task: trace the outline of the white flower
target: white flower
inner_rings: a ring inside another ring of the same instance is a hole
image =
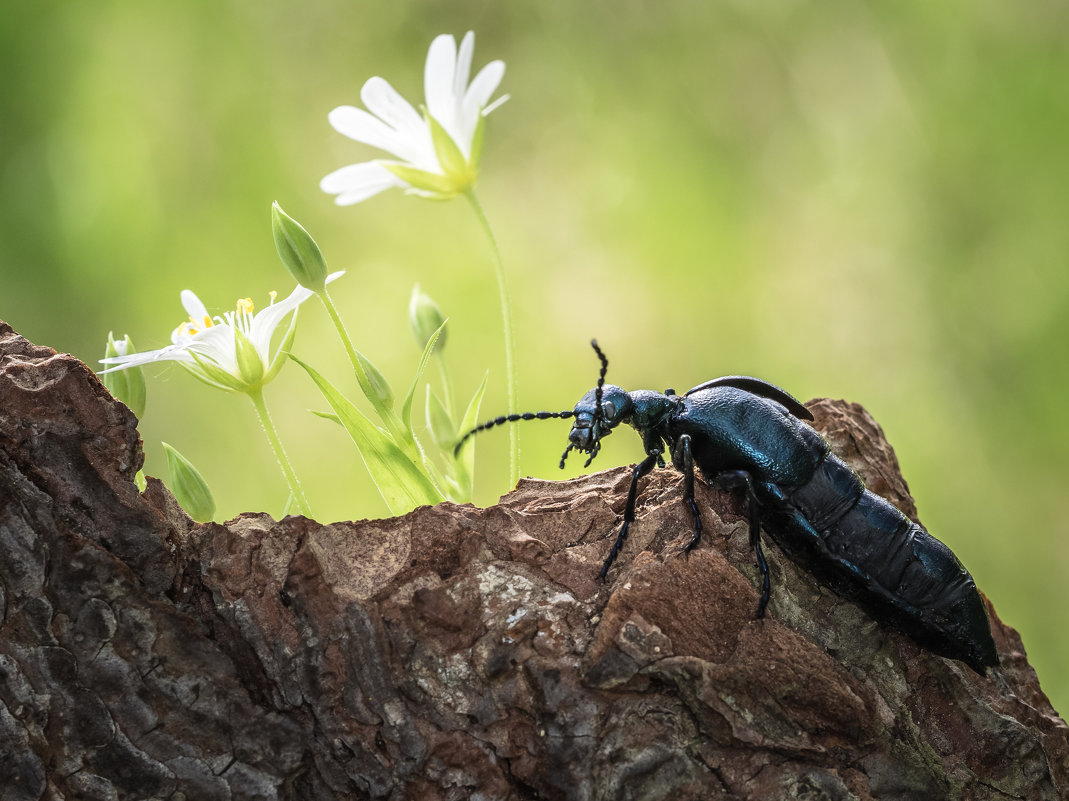
[[[425,68],[425,105],[422,115],[381,77],[372,77],[364,84],[360,95],[368,111],[350,106],[338,106],[327,116],[332,127],[343,135],[394,154],[399,160],[376,160],[346,166],[324,177],[319,185],[323,191],[336,195],[337,205],[353,205],[394,186],[428,197],[449,198],[469,190],[476,180],[481,146],[484,117],[508,98],[507,94],[489,103],[504,75],[505,63],[496,59],[485,66],[468,85],[475,35],[470,31],[464,36],[458,52],[453,35],[436,36],[428,51]]]
[[[172,344],[157,350],[114,356],[100,360],[103,364],[114,365],[102,373],[131,368],[158,361],[177,361],[199,379],[221,389],[244,392],[254,392],[275,377],[284,362],[295,333],[296,313],[298,306],[316,293],[299,285],[286,299],[276,303],[274,291],[268,305],[256,313],[251,299],[244,298],[237,301],[235,310],[212,317],[198,296],[190,290],[183,290],[180,297],[189,319],[175,328],[171,335]],[[278,345],[272,349],[272,341],[279,326],[292,313],[289,326]],[[327,283],[339,277],[344,272],[337,272],[327,277]]]

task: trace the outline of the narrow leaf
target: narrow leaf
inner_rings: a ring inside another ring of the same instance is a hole
[[[451,448],[456,442],[457,434],[452,421],[442,402],[428,384],[427,391],[426,412],[427,424],[433,440],[438,447],[444,450]]]
[[[401,419],[406,429],[411,431],[411,411],[415,392],[438,339],[442,335],[448,320],[444,320],[427,341],[417,367],[416,373],[408,391],[402,406]]]
[[[432,505],[444,500],[443,496],[430,480],[385,433],[380,430],[331,384],[316,371],[295,356],[291,356],[310,376],[336,414],[341,423],[356,444],[367,469],[392,514],[401,514],[421,505]]]
[[[475,454],[475,449],[472,445],[463,449],[460,455],[456,457],[456,472],[457,480],[462,489],[462,497],[466,500],[470,500],[472,492]],[[476,426],[482,399],[488,384],[489,371],[487,371],[480,385],[473,396],[469,404],[459,427],[459,432],[467,432]]]

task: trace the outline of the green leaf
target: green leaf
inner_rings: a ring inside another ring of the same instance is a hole
[[[285,362],[291,349],[295,336],[297,318],[299,309],[294,309],[286,332],[274,355],[273,359],[263,380],[264,385],[275,378]]]
[[[391,512],[397,516],[421,505],[433,505],[445,499],[423,471],[383,432],[378,428],[330,383],[311,367],[296,357],[290,357],[308,373],[338,417],[341,423],[356,444],[371,477]]]
[[[433,351],[436,343],[443,332],[448,321],[446,319],[429,338],[426,343],[415,374],[402,406],[401,420],[406,430],[411,431],[411,412],[415,391]]]
[[[438,447],[445,450],[453,446],[457,438],[457,433],[453,423],[441,400],[428,384],[427,389],[426,411],[427,423],[433,440]]]
[[[297,509],[296,498],[292,491],[288,495],[286,503],[283,508],[281,515],[282,518],[292,514],[297,513]]]
[[[462,497],[466,500],[470,500],[473,486],[473,480],[475,453],[475,448],[471,445],[461,450],[463,451],[456,457],[456,472],[457,480],[463,491]],[[488,382],[489,371],[487,371],[480,385],[471,399],[458,430],[463,433],[471,430],[478,424],[479,410]]]
[[[197,522],[207,522],[213,518],[215,511],[215,501],[206,482],[201,474],[189,460],[167,443],[162,443],[166,456],[171,480],[169,487],[182,508]]]

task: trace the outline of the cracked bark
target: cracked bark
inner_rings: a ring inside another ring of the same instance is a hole
[[[1016,631],[991,616],[1002,665],[987,677],[924,651],[818,585],[766,542],[774,586],[767,619],[753,621],[758,579],[738,498],[696,488],[707,529],[700,549],[681,557],[691,526],[675,472],[656,470],[643,486],[637,523],[607,583],[595,579],[622,510],[630,469],[621,467],[563,483],[527,480],[489,509],[444,504],[387,520],[332,523],[248,513],[224,524],[194,525],[156,480],[140,495],[132,480],[143,459],[134,419],[78,360],[31,344],[0,322],[0,801],[31,799],[699,799],[1058,799],[1069,790],[1068,730],[1038,686]],[[820,430],[875,491],[917,516],[891,450],[874,421],[857,405],[822,400],[811,403]]]

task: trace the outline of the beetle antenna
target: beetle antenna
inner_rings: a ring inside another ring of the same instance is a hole
[[[463,444],[474,434],[505,423],[523,420],[539,420],[559,418],[569,418],[574,416],[575,412],[571,410],[557,412],[545,412],[547,411],[518,413],[500,416],[479,425],[467,432],[457,443],[454,448],[454,456],[458,455]]]
[[[584,468],[588,467],[600,450],[601,445],[600,438],[600,428],[605,419],[602,405],[603,391],[608,365],[608,359],[599,346],[596,339],[592,339],[590,343],[601,363],[599,374],[595,391],[595,409],[592,424],[592,445],[589,453],[589,457],[584,464]],[[561,466],[563,467],[563,457]]]
[[[596,402],[595,419],[599,419],[602,417],[601,410],[602,392],[609,361],[597,343],[596,339],[592,339],[590,344],[595,351],[601,363],[598,381],[597,381],[595,398]]]

